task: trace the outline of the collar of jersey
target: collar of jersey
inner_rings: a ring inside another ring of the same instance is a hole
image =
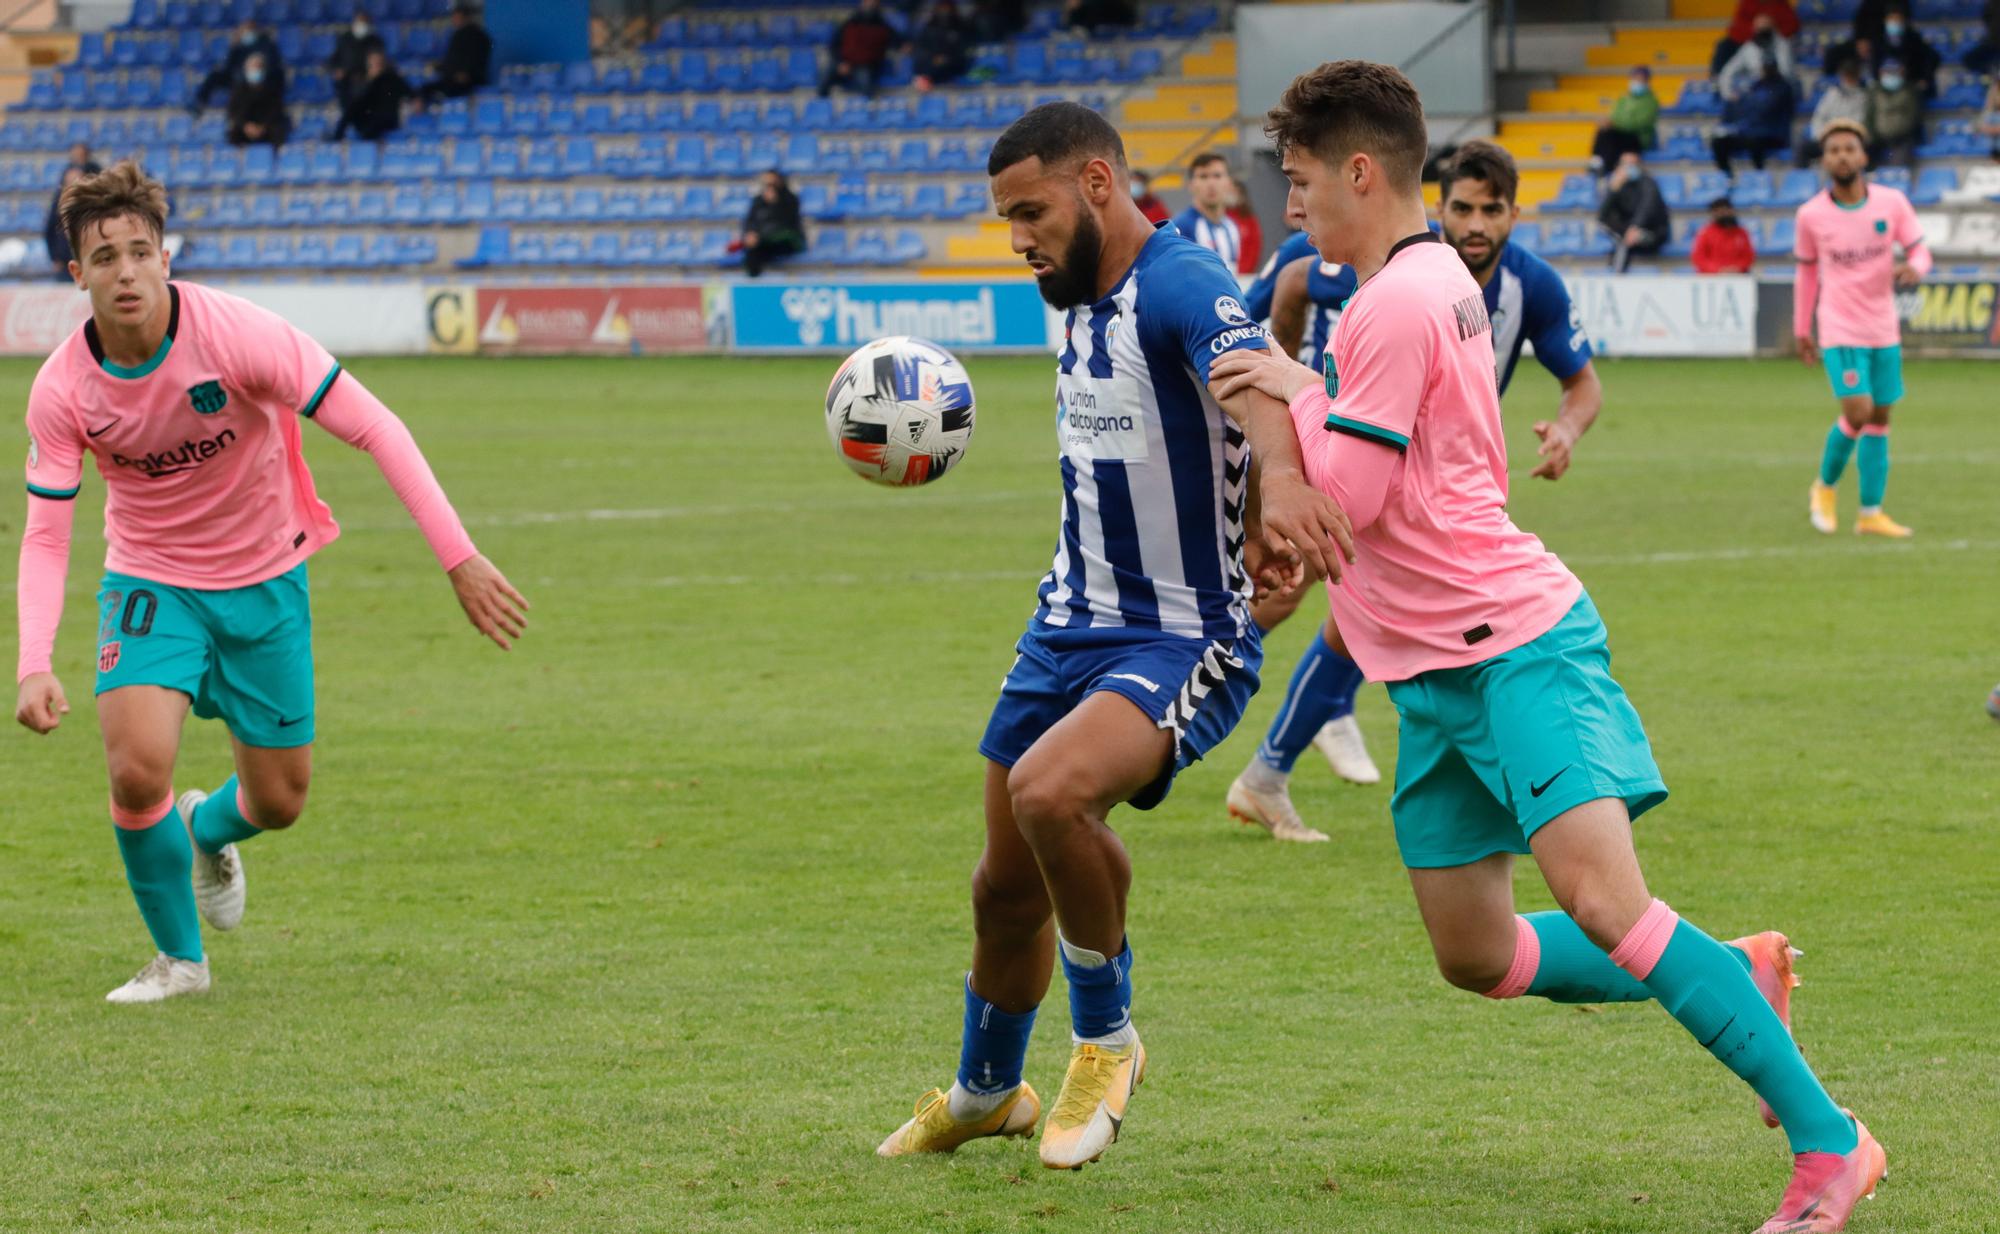
[[[140,366],[127,368],[111,362],[105,354],[93,319],[86,322],[85,331],[86,340],[94,357],[103,371],[116,378],[131,380],[143,378],[158,368],[166,359],[176,336],[180,306],[178,291],[170,282],[170,318],[165,334],[153,355]]]
[[[1868,186],[1864,184],[1863,196],[1860,201],[1850,205],[1841,201],[1833,195],[1830,187],[1828,191],[1829,198],[1837,208],[1847,211],[1857,211],[1865,208],[1868,203]]]

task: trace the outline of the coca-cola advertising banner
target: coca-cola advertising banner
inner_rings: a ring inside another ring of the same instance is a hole
[[[704,290],[700,285],[571,287],[483,286],[477,289],[478,322],[477,347],[482,354],[521,352],[634,354],[703,351],[712,346],[704,310]]]
[[[90,315],[88,295],[70,284],[0,285],[0,354],[45,357]]]

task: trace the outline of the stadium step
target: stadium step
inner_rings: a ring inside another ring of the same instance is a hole
[[[1615,75],[1564,75],[1556,88],[1530,91],[1530,109],[1537,112],[1582,113],[1601,116],[1608,115],[1613,105],[1625,93],[1626,73]],[[1664,108],[1674,106],[1687,83],[1698,78],[1690,74],[1654,73],[1653,88]]]
[[[1237,71],[1237,48],[1234,38],[1217,38],[1207,49],[1190,53],[1183,58],[1181,66],[1183,78],[1205,78],[1210,77],[1234,79]]]
[[[1694,27],[1672,26],[1650,26],[1622,27],[1615,30],[1611,44],[1585,48],[1585,64],[1596,67],[1627,67],[1642,63],[1657,70],[1664,68],[1706,69],[1718,34],[1713,25],[1704,24]]]
[[[1217,126],[1210,124],[1199,127],[1147,130],[1126,134],[1127,157],[1130,165],[1146,170],[1169,169],[1178,174],[1182,165],[1206,139],[1229,145],[1227,131],[1218,138],[1211,135]]]
[[[946,237],[945,258],[954,266],[965,264],[1009,265],[1011,274],[1018,275],[1021,269],[1019,256],[1012,251],[1008,224],[1002,221],[985,221],[969,232],[956,229]]]
[[[1518,159],[1583,159],[1588,157],[1596,127],[1592,122],[1556,121],[1527,122],[1508,121],[1501,124],[1497,142]]]
[[[1122,120],[1127,124],[1170,122],[1184,123],[1197,122],[1212,124],[1233,118],[1236,114],[1237,92],[1233,85],[1209,85],[1195,86],[1167,85],[1157,89],[1150,98],[1136,98],[1123,105]]]
[[[1733,16],[1736,6],[1734,0],[1672,0],[1670,11],[1674,19],[1681,21],[1701,20],[1711,22],[1719,28],[1727,23]]]
[[[1524,212],[1534,212],[1542,203],[1555,199],[1559,194],[1566,173],[1556,170],[1525,170],[1520,173],[1517,194],[1517,203]]]

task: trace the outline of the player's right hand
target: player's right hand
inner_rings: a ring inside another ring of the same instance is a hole
[[[530,605],[492,563],[482,555],[475,555],[453,569],[448,575],[463,609],[474,627],[504,651],[524,635],[527,625],[526,612]]]
[[[46,734],[55,730],[70,707],[57,677],[51,672],[33,673],[19,683],[16,718],[20,724],[39,734]]]
[[[1296,553],[1318,577],[1338,583],[1343,571],[1343,563],[1355,559],[1350,521],[1339,506],[1297,474],[1267,471],[1262,474],[1261,515],[1264,543],[1274,554]]]
[[[1817,366],[1820,362],[1820,351],[1811,337],[1800,336],[1796,338],[1797,351],[1802,362],[1809,367]]]

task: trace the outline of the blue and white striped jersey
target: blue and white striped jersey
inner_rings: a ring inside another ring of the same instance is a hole
[[[1492,329],[1499,391],[1504,395],[1525,341],[1533,343],[1536,359],[1559,380],[1566,380],[1590,362],[1592,351],[1561,276],[1538,256],[1511,241],[1502,247],[1498,260],[1499,269],[1484,289],[1484,298]]]
[[[1243,309],[1235,276],[1211,253],[1162,223],[1120,283],[1098,302],[1070,310],[1059,360],[1057,418],[1063,498],[1061,531],[1053,566],[1040,585],[1036,623],[1057,627],[1132,627],[1208,639],[1239,639],[1248,629],[1251,586],[1243,567],[1244,505],[1250,460],[1247,441],[1206,389],[1211,361],[1228,350],[1269,347],[1268,336]]]
[[[1323,261],[1303,232],[1292,232],[1260,270],[1257,278],[1245,292],[1246,308],[1254,320],[1267,321],[1271,313],[1279,273],[1297,261],[1310,260],[1313,264],[1307,280],[1307,295],[1313,306],[1297,359],[1317,369],[1346,300],[1352,296],[1357,286],[1352,267]]]
[[[1191,205],[1172,221],[1182,234],[1217,255],[1232,274],[1239,266],[1242,246],[1240,226],[1226,214],[1220,222],[1212,222]]]

